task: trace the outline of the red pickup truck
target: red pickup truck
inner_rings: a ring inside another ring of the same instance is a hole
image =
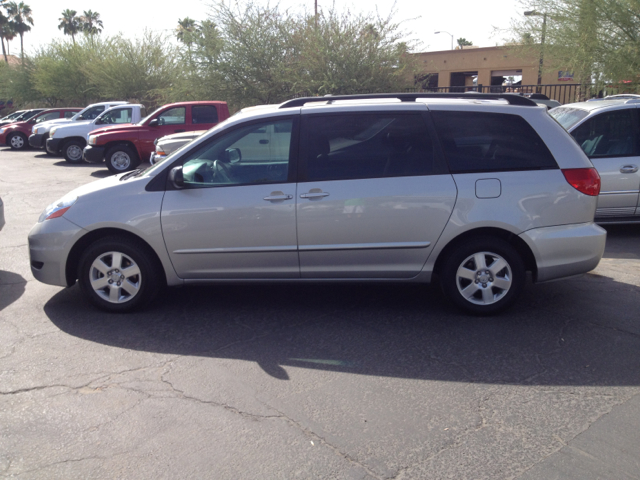
[[[88,145],[84,148],[83,157],[89,163],[99,163],[105,160],[107,168],[114,173],[119,173],[135,169],[142,161],[147,161],[155,149],[154,141],[159,138],[173,133],[200,130],[207,130],[229,117],[229,111],[226,102],[218,101],[202,101],[198,102],[183,102],[164,105],[136,124],[101,128],[88,133]]]

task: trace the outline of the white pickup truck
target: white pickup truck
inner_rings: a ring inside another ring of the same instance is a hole
[[[89,105],[69,119],[60,119],[44,122],[37,125],[32,128],[32,134],[29,138],[29,145],[34,148],[44,148],[47,140],[50,135],[50,131],[53,126],[67,124],[74,122],[87,121],[93,120],[105,110],[115,106],[127,104],[129,102],[123,101],[110,101],[108,102],[102,102]]]
[[[62,154],[69,163],[82,163],[82,158],[83,150],[87,143],[86,137],[91,131],[111,125],[122,125],[126,124],[137,123],[146,116],[146,110],[144,105],[138,104],[126,104],[109,108],[102,113],[96,118],[90,121],[75,122],[70,124],[55,125],[50,129],[49,137],[46,141],[46,148],[48,153],[53,154]]]

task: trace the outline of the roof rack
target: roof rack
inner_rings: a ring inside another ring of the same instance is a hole
[[[527,98],[517,94],[486,94],[473,92],[473,94],[465,93],[390,93],[368,94],[326,96],[320,97],[304,97],[292,99],[281,104],[279,108],[288,108],[299,107],[309,103],[328,102],[330,105],[333,101],[344,100],[358,100],[377,99],[394,98],[398,99],[402,102],[414,102],[419,98],[463,99],[476,100],[495,100],[502,99],[507,101],[510,105],[531,106],[539,106],[535,102]]]

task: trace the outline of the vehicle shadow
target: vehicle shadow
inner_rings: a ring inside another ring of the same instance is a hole
[[[24,294],[27,282],[28,281],[18,274],[8,271],[0,270],[0,312],[2,310],[16,301]]]
[[[271,377],[288,380],[287,367],[329,370],[355,374],[444,381],[530,385],[640,385],[640,328],[637,321],[637,307],[640,303],[640,288],[599,275],[591,274],[561,282],[527,286],[522,298],[510,311],[496,317],[480,318],[463,315],[446,300],[438,287],[412,284],[357,284],[233,285],[171,289],[146,311],[123,315],[114,315],[97,311],[83,298],[77,286],[61,291],[48,301],[43,309],[54,324],[69,335],[119,348],[169,354],[243,360],[257,363]]]
[[[616,225],[602,225],[608,231],[608,238],[604,258],[629,259],[640,259],[640,223],[636,224]]]

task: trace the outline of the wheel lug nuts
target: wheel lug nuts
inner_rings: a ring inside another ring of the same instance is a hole
[[[487,284],[485,283],[483,283],[483,287],[486,288],[487,286]]]
[[[108,283],[111,284],[113,283],[113,280],[110,279],[109,281],[108,279]]]
[[[121,284],[121,282],[117,282],[117,286],[120,286]]]

